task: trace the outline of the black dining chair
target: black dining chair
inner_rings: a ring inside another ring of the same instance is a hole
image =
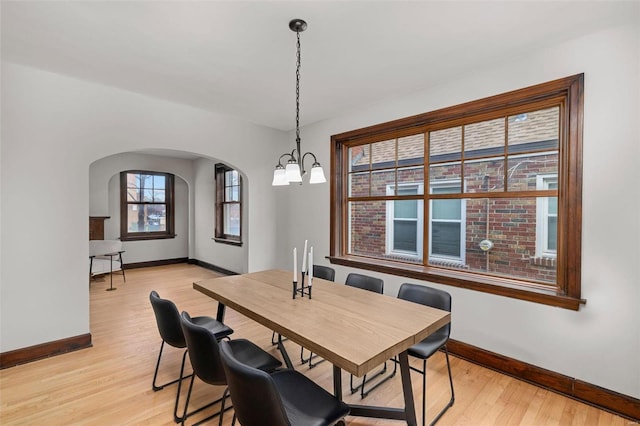
[[[194,382],[196,376],[205,383],[217,386],[226,386],[227,382],[220,356],[219,341],[208,329],[195,323],[186,311],[180,315],[180,321],[187,345],[189,357],[194,373],[191,378],[182,417],[182,425],[189,416],[221,402],[220,410],[197,423],[200,424],[219,415],[219,424],[222,424],[224,411],[232,407],[224,408],[228,391],[225,387],[222,397],[188,413],[189,404]],[[247,339],[235,339],[227,342],[241,361],[257,369],[272,372],[282,365],[280,361]]]
[[[391,373],[379,380],[367,390],[365,389],[366,385],[379,376],[384,375],[388,370],[386,360],[381,370],[368,378],[366,374],[363,377],[362,383],[360,385],[353,387],[354,375],[350,375],[350,389],[352,394],[360,390],[361,398],[366,397],[369,393],[382,384],[393,377],[394,377],[397,371],[397,363],[393,362],[393,368]],[[381,279],[357,273],[349,273],[345,281],[345,285],[371,291],[379,294],[383,294],[384,288],[384,281]]]
[[[327,266],[317,265],[313,265],[313,277],[318,278],[333,282],[335,279],[335,269]],[[308,358],[304,358],[304,347],[301,347],[300,354],[300,359],[302,364],[308,363],[309,368],[313,368],[325,360],[321,359],[314,363],[313,360],[319,357],[311,352],[310,353]]]
[[[423,391],[422,402],[422,425],[426,425],[426,363],[429,358],[440,349],[443,349],[445,353],[450,385],[451,397],[448,403],[438,414],[429,425],[434,425],[442,416],[454,403],[455,397],[448,351],[446,345],[449,339],[450,333],[450,323],[448,323],[422,341],[409,348],[408,355],[423,360],[422,370],[412,367],[411,369],[421,374]],[[405,283],[399,288],[398,298],[443,310],[451,312],[451,295],[445,291],[421,285]]]
[[[374,293],[383,294],[384,288],[384,281],[381,279],[357,273],[349,273],[346,278],[345,285],[362,289],[374,292]]]
[[[336,424],[345,425],[344,418],[351,411],[348,406],[301,373],[291,369],[280,370],[269,374],[242,362],[237,352],[230,343],[222,341],[220,345],[220,352],[231,398],[235,412],[232,424],[238,419],[242,426],[327,426]]]
[[[318,278],[333,282],[335,279],[335,269],[327,266],[317,265],[313,265],[313,277]]]
[[[185,339],[180,322],[180,314],[175,304],[170,300],[161,298],[156,291],[151,291],[149,298],[154,312],[159,333],[162,339],[152,383],[152,390],[158,391],[171,384],[178,383],[174,411],[174,419],[176,423],[182,420],[177,414],[179,400],[181,389],[182,380],[190,377],[191,375],[183,376],[187,352]],[[165,343],[174,348],[184,349],[179,377],[172,381],[159,385],[156,382]],[[206,316],[193,317],[193,322],[206,329],[218,339],[226,338],[233,333],[233,329],[218,321],[213,318]]]

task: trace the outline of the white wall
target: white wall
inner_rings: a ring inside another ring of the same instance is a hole
[[[304,148],[318,154],[321,162],[328,165],[331,135],[485,97],[579,73],[585,72],[584,129],[582,293],[588,303],[577,312],[453,287],[437,286],[451,292],[453,297],[452,338],[631,396],[640,397],[640,213],[638,185],[640,181],[639,100],[640,61],[639,44],[640,36],[637,23],[634,27],[621,27],[577,39],[537,53],[527,53],[489,68],[471,70],[428,90],[301,129]],[[290,263],[288,246],[300,246],[306,237],[312,241],[318,254],[324,256],[329,254],[329,185],[282,188],[290,193],[289,206],[294,213],[288,216],[289,240],[281,243],[279,265],[285,267]],[[387,294],[396,295],[399,286],[407,278],[364,272],[383,277]],[[350,268],[337,267],[337,281],[344,280]],[[325,259],[318,259],[318,263],[328,264]]]
[[[243,171],[247,188],[246,195],[247,229],[259,230],[246,238],[244,249],[247,253],[246,271],[270,268],[275,262],[277,229],[270,220],[276,216],[276,194],[270,185],[273,163],[265,160],[284,150],[282,132],[191,108],[14,64],[2,62],[2,106],[0,200],[2,204],[0,253],[0,353],[90,332],[87,269],[89,198],[89,167],[95,161],[118,153],[155,148],[192,152],[208,158],[219,158]],[[200,238],[210,240],[211,235],[194,231],[195,245]],[[201,259],[216,264],[215,259]]]
[[[90,165],[90,216],[110,216],[105,222],[105,238],[112,239],[119,238],[120,233],[119,186],[119,172],[125,170],[146,170],[166,172],[176,175],[176,239],[124,242],[123,246],[126,251],[124,261],[130,263],[189,257],[235,272],[243,273],[248,271],[248,239],[239,247],[213,241],[215,221],[215,164],[221,161],[231,166],[226,161],[203,158],[191,160],[140,153],[121,153],[98,160]],[[248,209],[245,204],[243,211],[244,236],[248,236]],[[243,195],[243,202],[248,203],[246,191]],[[248,178],[239,170],[246,183]],[[263,179],[270,179],[269,174]]]
[[[243,181],[242,207],[243,245],[237,246],[215,242],[213,239],[215,231],[215,162],[205,159],[199,159],[194,162],[195,171],[195,210],[197,214],[195,220],[195,228],[199,238],[195,240],[194,258],[237,273],[244,273],[248,271],[247,238],[250,234],[248,230],[247,213],[249,209],[249,202],[246,192],[247,188],[245,175],[241,173]],[[255,238],[262,232],[258,229]],[[226,163],[232,167],[236,166]]]
[[[123,241],[123,248],[125,252],[123,259],[125,263],[132,263],[183,258],[189,257],[190,226],[189,213],[192,209],[193,202],[189,187],[193,185],[193,161],[189,160],[137,153],[124,153],[114,155],[98,160],[90,165],[89,181],[90,187],[89,196],[90,202],[89,211],[91,216],[109,216],[105,221],[105,239],[120,239],[120,172],[128,170],[145,170],[175,174],[175,238],[169,239],[134,241]]]

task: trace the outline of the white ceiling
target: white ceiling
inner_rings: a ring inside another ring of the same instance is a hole
[[[302,18],[308,22],[308,29],[301,34],[302,52],[301,89],[301,126],[325,119],[352,109],[427,88],[457,74],[463,74],[499,62],[512,60],[517,55],[638,18],[638,2],[600,1],[539,1],[535,2],[445,1],[134,1],[1,1],[2,59],[221,113],[241,117],[252,122],[284,130],[295,128],[295,33],[288,29],[289,19]]]

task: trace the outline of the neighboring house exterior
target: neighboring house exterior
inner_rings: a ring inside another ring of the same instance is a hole
[[[349,195],[350,207],[349,253],[358,255],[421,264],[425,258],[430,266],[471,270],[491,275],[513,277],[544,284],[556,284],[557,212],[557,181],[560,113],[558,106],[521,114],[406,136],[350,147]],[[424,170],[424,149],[429,151],[429,170]],[[424,206],[424,190],[432,194],[428,206]],[[532,191],[547,191],[544,196],[532,196]],[[497,192],[505,195],[493,197]]]

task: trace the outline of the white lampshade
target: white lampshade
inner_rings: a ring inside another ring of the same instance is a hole
[[[300,168],[297,162],[295,162],[291,161],[287,163],[286,170],[286,176],[289,182],[302,182],[302,177],[300,172]]]
[[[311,170],[309,183],[312,184],[320,183],[324,183],[326,182],[326,178],[325,178],[322,166],[317,163],[313,165]]]
[[[272,186],[280,186],[289,185],[289,181],[287,178],[285,169],[281,166],[275,169],[272,184]]]

